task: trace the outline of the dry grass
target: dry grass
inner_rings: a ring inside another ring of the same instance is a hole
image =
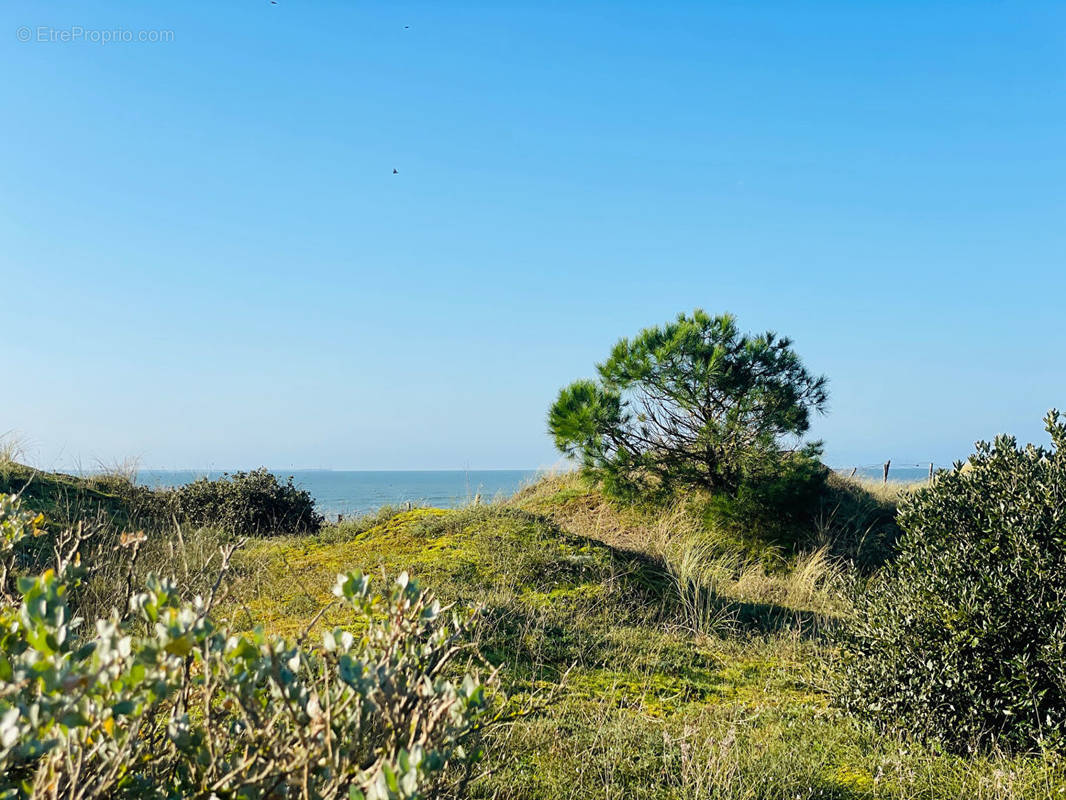
[[[512,504],[545,514],[566,530],[657,561],[670,578],[684,610],[685,623],[693,630],[706,633],[727,630],[736,619],[735,603],[758,604],[826,614],[839,614],[845,605],[838,587],[844,567],[830,555],[830,547],[823,543],[812,550],[789,557],[767,547],[759,560],[741,553],[730,536],[707,528],[688,501],[680,500],[665,508],[652,511],[616,506],[607,501],[598,490],[589,487],[579,475],[571,473],[546,478],[519,493]]]
[[[840,480],[850,484],[869,494],[881,502],[897,503],[904,497],[917,489],[928,485],[928,480],[908,481],[889,480],[887,483],[881,480],[857,476],[853,477],[846,477],[840,476]]]
[[[136,458],[129,458],[110,462],[97,461],[96,466],[87,476],[87,480],[90,484],[105,490],[123,489],[135,485],[140,466],[140,460]]]
[[[14,469],[21,468],[20,462],[25,458],[27,447],[25,440],[13,430],[0,435],[0,476],[6,477],[8,473]]]

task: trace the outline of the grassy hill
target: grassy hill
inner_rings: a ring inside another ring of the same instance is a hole
[[[242,551],[226,612],[238,623],[298,634],[330,598],[329,588],[337,571],[354,567],[391,576],[404,569],[434,589],[443,600],[484,609],[477,637],[482,654],[501,670],[518,718],[486,734],[484,762],[464,780],[466,796],[492,798],[630,797],[637,798],[976,798],[1058,797],[1066,782],[1063,764],[1051,758],[955,758],[911,741],[878,736],[832,707],[828,683],[832,653],[822,634],[846,613],[852,576],[820,550],[771,562],[745,561],[714,540],[683,507],[657,513],[616,509],[573,475],[545,479],[506,503],[455,510],[421,509],[392,513],[331,527],[317,536],[254,540]],[[327,612],[317,625],[344,624],[343,616]]]
[[[455,509],[388,510],[308,535],[249,539],[238,552],[219,613],[239,628],[264,627],[293,637],[348,623],[329,593],[337,572],[353,568],[390,577],[405,569],[445,601],[481,611],[475,638],[481,654],[499,673],[509,696],[509,721],[484,732],[484,758],[469,774],[456,775],[436,792],[440,797],[513,798],[834,798],[1049,798],[1066,796],[1066,766],[1055,756],[960,758],[907,739],[879,735],[832,706],[832,650],[825,633],[850,613],[850,596],[869,572],[842,558],[860,542],[886,537],[899,487],[873,487],[836,481],[833,497],[804,551],[752,553],[708,527],[697,502],[655,510],[616,507],[573,474],[544,479],[503,503]],[[114,531],[139,520],[123,484],[33,471],[9,464],[1,474],[0,491],[22,491],[27,506],[46,512],[56,525],[90,515]],[[137,568],[175,574],[191,593],[204,590],[218,542],[233,538],[225,531],[180,529],[153,533]],[[109,595],[102,585],[93,600],[102,609]]]
[[[27,506],[44,513],[54,524],[71,522],[103,516],[123,524],[129,523],[132,515],[129,500],[115,491],[116,482],[113,478],[103,477],[96,479],[79,477],[66,474],[42,471],[8,460],[0,461],[0,494],[20,494]]]

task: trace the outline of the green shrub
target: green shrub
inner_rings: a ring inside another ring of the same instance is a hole
[[[1066,427],[1053,410],[1045,420],[1053,441],[1052,449],[1033,446],[1019,447],[1014,437],[1000,436],[991,444],[979,442],[969,464],[938,475],[931,486],[914,492],[900,503],[899,522],[904,531],[898,557],[860,602],[856,617],[843,638],[844,704],[884,725],[897,725],[923,736],[939,739],[957,752],[990,743],[1017,750],[1061,741],[1066,731]]]
[[[705,507],[706,522],[711,528],[733,534],[739,544],[749,545],[753,555],[764,552],[767,544],[790,550],[806,544],[824,493],[829,470],[812,453],[802,451],[760,459],[747,465],[735,490],[730,493],[718,493],[710,496]]]
[[[251,471],[226,474],[215,480],[201,478],[189,484],[170,490],[168,494],[174,512],[179,519],[196,525],[216,526],[241,535],[261,535],[275,533],[315,533],[321,527],[323,519],[314,509],[314,502],[309,492],[296,487],[291,476],[282,484],[266,467]]]
[[[73,615],[66,599],[87,571],[78,557],[80,534],[66,536],[56,568],[35,577],[19,577],[17,593],[5,592],[0,615],[0,797],[156,798],[177,797],[397,799],[418,797],[448,763],[468,761],[460,742],[483,722],[489,707],[485,686],[473,672],[450,681],[468,626],[403,575],[383,597],[370,591],[368,579],[358,572],[339,575],[333,592],[353,613],[351,630],[333,629],[317,650],[260,631],[237,633],[216,622],[210,614],[214,595],[183,603],[173,581],[151,576],[143,593],[132,593],[127,604],[91,625]],[[35,534],[40,520],[20,510],[17,497],[0,501],[0,554],[6,562],[21,539]],[[134,550],[141,538],[127,537]]]

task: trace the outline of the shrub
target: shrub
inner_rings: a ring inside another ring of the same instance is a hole
[[[483,721],[489,707],[485,686],[473,672],[456,682],[448,680],[468,626],[403,575],[386,595],[371,593],[368,579],[358,572],[339,575],[334,592],[353,612],[353,633],[339,628],[325,634],[320,650],[257,631],[237,634],[211,617],[213,596],[182,603],[173,581],[150,576],[145,591],[130,596],[126,614],[116,610],[90,627],[72,615],[66,597],[87,571],[78,558],[79,535],[69,534],[56,567],[36,577],[19,577],[17,597],[6,596],[0,617],[0,797],[180,797],[415,798],[449,762],[468,760],[460,742]],[[20,539],[34,534],[39,521],[18,508],[17,498],[0,503],[0,551],[6,560]],[[134,549],[140,537],[126,537]]]
[[[235,533],[245,535],[260,535],[279,532],[290,533],[315,533],[322,526],[323,518],[314,511],[314,502],[309,492],[296,487],[291,476],[283,484],[264,467],[253,471],[227,474],[216,480],[201,478],[189,484],[170,490],[170,497],[174,511],[180,519],[196,525],[221,527]]]
[[[719,493],[711,496],[705,504],[705,520],[711,528],[732,534],[739,545],[751,550],[750,555],[767,555],[767,544],[788,549],[811,542],[806,541],[826,490],[826,480],[829,471],[819,460],[803,451],[774,457],[767,457],[749,466],[733,493]]]
[[[1053,441],[1052,449],[1033,446],[1019,447],[1014,437],[1000,436],[991,444],[979,442],[968,464],[937,476],[932,485],[903,499],[898,517],[903,533],[898,558],[860,601],[856,618],[843,637],[844,704],[883,725],[898,725],[922,736],[939,739],[956,751],[991,743],[1015,750],[1062,740],[1066,729],[1066,426],[1053,410],[1045,420]]]
[[[605,362],[598,365],[599,381],[580,380],[562,389],[549,413],[548,426],[560,451],[579,459],[585,469],[603,479],[605,490],[618,497],[668,496],[678,489],[701,488],[731,496],[779,466],[783,456],[796,450],[790,443],[808,431],[811,413],[822,411],[827,401],[826,378],[810,375],[787,339],[770,332],[754,336],[740,333],[732,315],[712,317],[699,309],[662,327],[647,328],[632,340],[620,339]],[[812,445],[805,452],[813,459],[819,449]]]

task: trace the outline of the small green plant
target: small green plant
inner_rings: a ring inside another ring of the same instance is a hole
[[[57,564],[39,576],[22,576],[0,607],[0,794],[7,798],[48,796],[65,798],[276,797],[387,800],[419,797],[448,764],[469,760],[461,742],[484,722],[490,707],[485,684],[474,671],[456,675],[455,660],[463,651],[468,622],[442,606],[403,574],[384,596],[371,591],[368,578],[358,572],[339,574],[333,594],[353,612],[351,630],[337,628],[325,634],[321,649],[256,631],[240,633],[216,622],[210,613],[233,547],[223,550],[223,568],[209,596],[184,603],[174,582],[151,575],[143,592],[131,592],[127,603],[91,625],[73,615],[67,597],[88,572],[80,557],[81,534],[71,530],[59,541]],[[15,497],[0,500],[0,552],[6,563],[20,541],[36,532],[39,519],[21,510]],[[134,551],[143,537],[125,537]]]
[[[990,443],[978,443],[969,463],[939,475],[931,485],[903,498],[898,518],[903,531],[898,558],[859,602],[855,619],[843,638],[843,704],[885,726],[899,726],[921,736],[939,739],[956,752],[993,743],[1012,750],[1061,743],[1066,731],[1066,426],[1054,410],[1045,418],[1053,447],[1019,446],[1013,437],[1001,436]]]
[[[315,533],[322,526],[323,518],[314,510],[314,503],[310,493],[295,486],[291,475],[284,484],[264,467],[248,472],[235,472],[214,480],[203,478],[169,491],[168,495],[174,512],[179,519],[195,525],[217,526],[240,535],[262,535],[276,533]]]

